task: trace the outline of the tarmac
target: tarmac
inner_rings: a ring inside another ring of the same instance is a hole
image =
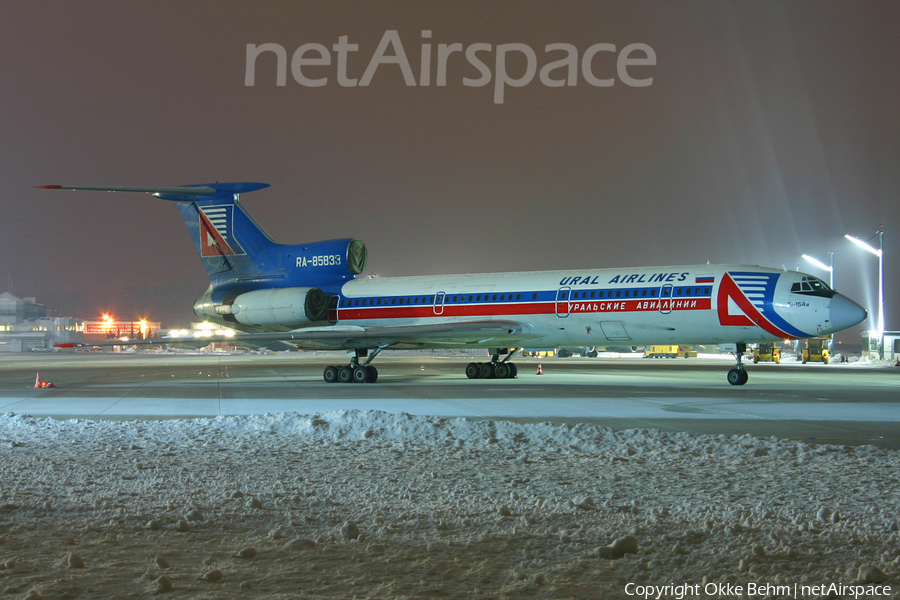
[[[328,384],[321,379],[324,366],[346,364],[344,353],[311,352],[270,354],[91,352],[0,355],[0,411],[59,419],[172,419],[288,412],[307,414],[356,409],[454,418],[501,419],[522,422],[589,423],[622,429],[643,428],[711,434],[769,436],[823,443],[900,448],[900,368],[857,364],[748,364],[749,382],[744,386],[730,386],[724,376],[733,363],[726,358],[640,359],[629,357],[516,359],[520,377],[506,380],[467,380],[463,371],[466,363],[488,357],[417,352],[385,352],[372,363],[380,370],[377,384]],[[37,374],[57,388],[33,388]],[[543,375],[535,374],[540,361]]]

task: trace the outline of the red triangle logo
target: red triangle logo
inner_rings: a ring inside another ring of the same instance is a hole
[[[201,209],[199,212],[200,222],[201,256],[205,257],[222,256],[231,256],[235,254],[233,250],[221,235]]]
[[[746,313],[758,313],[730,276],[726,273],[723,278],[718,290],[717,303],[717,310],[720,324],[726,326],[748,326],[752,327],[758,324],[750,319]],[[731,314],[729,311],[729,298],[743,311],[739,314]]]
[[[757,309],[740,289],[728,273],[726,272],[719,287],[717,299],[717,310],[720,324],[726,326],[738,326],[751,327],[758,326],[771,335],[787,339],[793,337],[780,329],[772,323]],[[730,314],[729,309],[729,299],[733,301],[743,314]]]

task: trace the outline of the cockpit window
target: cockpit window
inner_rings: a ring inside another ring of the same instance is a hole
[[[835,292],[826,284],[822,281],[814,277],[804,276],[802,280],[793,284],[791,292],[811,296],[816,296],[830,298],[834,296]]]

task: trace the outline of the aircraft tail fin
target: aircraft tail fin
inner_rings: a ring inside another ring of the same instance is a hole
[[[44,189],[54,189],[148,193],[158,198],[176,202],[210,280],[209,294],[212,302],[227,302],[242,293],[258,289],[294,287],[319,287],[333,289],[365,270],[367,263],[367,252],[364,244],[359,240],[349,238],[292,245],[277,244],[241,204],[239,195],[268,187],[262,183],[240,182],[204,184],[172,187],[119,187],[58,185],[38,186]]]
[[[214,288],[222,275],[227,273],[229,279],[263,279],[277,276],[277,270],[281,267],[277,260],[266,260],[266,254],[277,254],[277,245],[240,203],[239,195],[268,187],[265,183],[240,182],[236,183],[219,183],[169,187],[39,185],[40,189],[53,189],[148,193],[158,198],[176,202]]]

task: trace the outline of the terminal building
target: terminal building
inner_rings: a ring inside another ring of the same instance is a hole
[[[159,322],[151,322],[143,319],[138,321],[125,321],[117,320],[108,315],[104,315],[100,320],[85,320],[83,330],[83,342],[88,343],[93,343],[117,339],[125,341],[130,340],[146,339],[157,335],[161,325]]]
[[[33,297],[19,298],[8,292],[3,292],[0,296],[0,352],[49,351],[55,343],[79,343],[83,341],[84,322],[72,317],[48,317],[47,308],[36,301]]]

